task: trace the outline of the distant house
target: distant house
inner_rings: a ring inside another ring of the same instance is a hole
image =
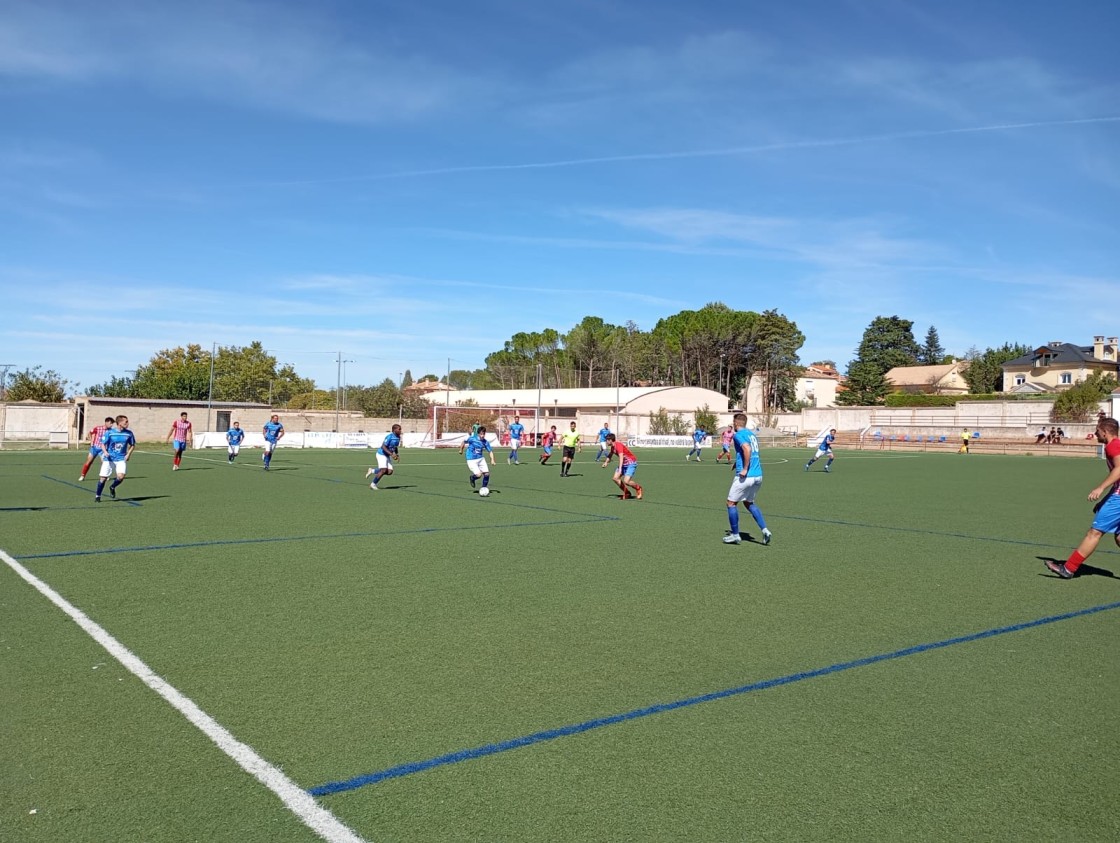
[[[919,393],[943,395],[952,395],[967,394],[969,385],[962,375],[970,361],[963,360],[948,364],[896,367],[886,372],[885,378],[895,392]]]
[[[448,387],[439,380],[425,380],[417,381],[403,388],[402,391],[410,395],[422,397],[426,397],[432,393],[446,391]]]
[[[1027,355],[1003,363],[1003,391],[1011,393],[1064,391],[1098,371],[1120,375],[1120,361],[1117,337],[1095,336],[1092,346],[1082,346],[1056,341],[1040,346]]]
[[[834,406],[836,394],[843,378],[837,370],[828,365],[811,365],[805,367],[803,373],[795,382],[795,399],[807,406],[816,407],[827,407]]]

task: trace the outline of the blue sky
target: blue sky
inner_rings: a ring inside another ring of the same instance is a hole
[[[661,317],[719,299],[738,309],[779,309],[806,333],[801,361],[851,359],[864,329],[877,314],[912,318],[919,342],[932,323],[952,354],[1009,341],[1090,343],[1094,334],[1120,334],[1120,65],[1115,56],[1120,7],[1116,2],[811,0],[787,3],[638,0],[361,2],[0,2],[0,277],[5,301],[0,363],[50,368],[86,386],[126,373],[165,346],[262,343],[282,361],[331,388],[341,351],[351,384],[460,368],[475,368],[517,330],[568,329],[588,313],[650,329]]]

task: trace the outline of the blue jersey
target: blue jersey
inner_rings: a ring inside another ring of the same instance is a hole
[[[391,432],[384,439],[378,451],[382,455],[388,457],[392,457],[396,456],[398,450],[401,442],[401,438],[398,434]]]
[[[824,436],[819,447],[823,451],[831,450],[831,446],[836,437],[830,433]]]
[[[245,431],[240,428],[230,428],[227,432],[226,436],[228,444],[236,446],[241,444],[245,435]]]
[[[522,424],[515,422],[509,426],[509,433],[511,438],[519,440],[521,439],[524,431],[524,427]]]
[[[476,434],[474,434],[467,439],[465,443],[465,454],[467,460],[474,460],[484,457],[484,452],[492,452],[491,446],[488,440]]]
[[[693,435],[693,440],[697,445],[702,444],[707,435],[704,430],[698,428]]]
[[[278,422],[272,422],[270,421],[264,424],[263,429],[264,437],[266,441],[275,444],[279,438],[284,429],[283,425]]]
[[[135,446],[136,441],[132,432],[127,429],[113,429],[106,432],[101,439],[101,445],[105,459],[111,462],[120,462],[126,459],[129,449]]]
[[[757,439],[754,433],[745,427],[735,432],[734,438],[736,457],[736,473],[742,473],[744,467],[742,446],[749,447],[751,451],[747,468],[747,477],[762,477],[762,470]]]
[[[609,428],[605,427],[599,431],[598,436],[598,443],[605,443],[610,432]]]

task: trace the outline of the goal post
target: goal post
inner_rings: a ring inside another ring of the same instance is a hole
[[[500,447],[509,447],[509,428],[517,417],[524,428],[521,441],[523,446],[535,446],[539,436],[544,432],[541,426],[541,415],[536,407],[520,408],[513,406],[458,406],[433,405],[430,435],[425,440],[421,446],[436,448],[458,447],[470,435],[477,425],[487,427],[487,437],[491,443]]]

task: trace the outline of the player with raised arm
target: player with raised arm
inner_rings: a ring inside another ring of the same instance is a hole
[[[174,438],[173,472],[179,470],[183,453],[189,445],[193,445],[193,425],[188,419],[188,413],[184,411],[178,420],[173,421],[165,442],[170,442]]]
[[[539,461],[541,465],[545,465],[552,454],[557,437],[556,427],[553,425],[550,430],[542,435],[541,440],[542,453],[539,457]]]
[[[835,458],[832,445],[836,438],[836,429],[832,428],[822,439],[820,444],[813,457],[805,464],[805,471],[809,471],[812,464],[827,454],[828,459],[824,468],[824,472],[830,472],[832,464]]]
[[[114,417],[106,417],[104,424],[95,426],[90,432],[89,438],[90,442],[89,452],[86,460],[81,469],[79,481],[84,481],[89,470],[95,458],[102,455],[101,442],[103,435],[114,426],[115,422]]]
[[[284,437],[284,426],[280,423],[278,414],[273,414],[268,422],[263,425],[262,431],[265,439],[264,452],[262,456],[264,470],[269,470],[272,456],[279,442]]]
[[[509,426],[508,430],[510,439],[510,453],[507,459],[507,464],[520,465],[519,460],[519,451],[525,427],[521,424],[519,416],[515,415],[513,423]]]
[[[233,464],[236,457],[239,453],[240,447],[244,439],[245,432],[240,426],[239,422],[235,421],[230,429],[226,433],[228,457],[228,463]]]
[[[128,460],[137,444],[133,434],[128,428],[128,416],[121,415],[116,418],[115,427],[108,429],[101,438],[102,459],[97,487],[95,493],[95,501],[100,502],[105,484],[109,477],[115,475],[109,489],[110,497],[116,499],[116,490],[126,477]]]
[[[762,471],[758,443],[754,433],[747,428],[747,418],[745,414],[739,413],[734,416],[734,443],[736,455],[735,473],[727,498],[727,511],[730,529],[722,542],[730,544],[739,544],[742,540],[739,530],[739,516],[738,503],[745,503],[749,511],[762,531],[764,544],[769,544],[772,537],[761,511],[754,501],[762,482]]]
[[[1109,471],[1104,481],[1089,492],[1088,501],[1099,501],[1094,508],[1094,520],[1089,530],[1081,542],[1064,563],[1046,559],[1044,564],[1051,571],[1066,580],[1075,577],[1084,561],[1094,553],[1101,538],[1107,533],[1113,533],[1115,542],[1120,546],[1120,437],[1120,425],[1114,418],[1101,418],[1098,422],[1095,433],[1098,442],[1103,445]]]
[[[565,477],[569,476],[571,466],[577,449],[582,450],[582,446],[580,442],[580,435],[577,431],[577,424],[574,420],[570,422],[570,429],[561,435],[563,446],[561,468],[561,476]]]
[[[374,490],[379,490],[378,483],[383,477],[394,473],[394,467],[393,460],[400,461],[399,450],[401,443],[401,437],[402,429],[400,424],[394,424],[376,452],[377,469],[370,467],[365,474],[366,478],[373,478],[369,487]]]
[[[486,453],[490,453],[492,465],[497,463],[492,448],[486,437],[486,427],[480,425],[477,432],[468,437],[459,447],[459,454],[466,454],[466,461],[469,472],[469,481],[472,489],[476,489],[476,479],[482,476],[482,488],[489,494],[489,487],[490,474],[486,459]]]
[[[613,476],[613,480],[623,493],[619,496],[624,500],[635,497],[640,501],[643,497],[643,488],[633,480],[638,465],[636,456],[625,444],[617,441],[614,433],[608,433],[605,442],[607,455],[601,466],[606,468],[615,454],[619,456],[619,465]],[[630,489],[634,490],[632,496]]]

